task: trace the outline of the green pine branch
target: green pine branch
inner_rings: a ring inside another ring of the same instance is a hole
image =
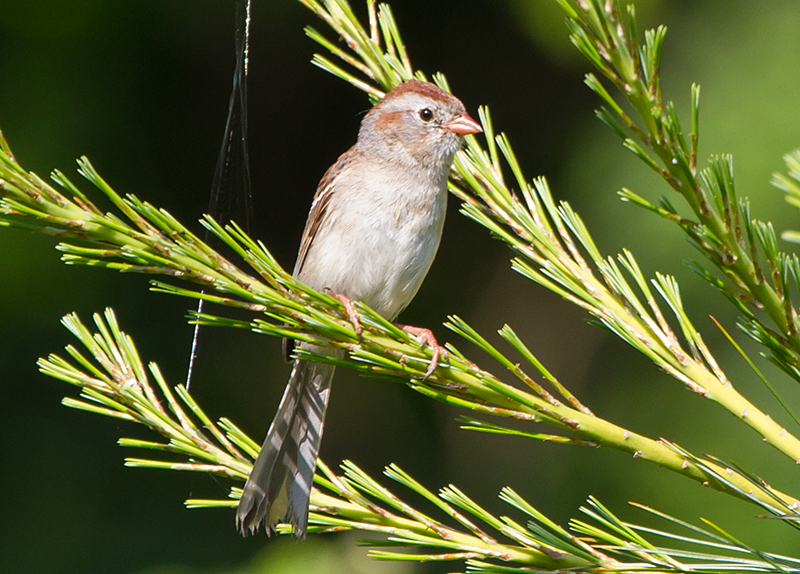
[[[699,113],[700,86],[693,84],[690,91],[691,116],[689,132],[684,130],[673,103],[662,101],[660,63],[666,32],[664,25],[646,32],[644,44],[638,42],[634,5],[628,5],[624,14],[615,3],[558,1],[567,13],[572,42],[599,72],[636,111],[637,117],[631,118],[593,73],[586,74],[586,84],[601,98],[603,105],[596,113],[622,140],[624,145],[656,173],[687,203],[693,217],[682,216],[665,197],[657,207],[627,188],[619,192],[621,197],[675,223],[725,280],[697,266],[699,274],[732,301],[742,314],[741,330],[768,349],[771,361],[800,383],[800,321],[794,301],[800,288],[800,259],[779,249],[776,235],[771,225],[752,218],[747,198],[739,198],[735,183],[732,156],[712,155],[706,169],[698,169]],[[787,200],[796,202],[797,195],[791,195],[791,179],[777,175],[772,182],[787,191]]]
[[[800,572],[800,559],[754,551],[713,525],[710,532],[638,504],[644,510],[672,523],[671,529],[689,530],[689,536],[623,522],[593,497],[582,510],[587,520],[572,520],[569,530],[558,526],[507,486],[499,496],[528,522],[524,525],[509,516],[493,515],[452,484],[434,493],[394,464],[386,468],[384,475],[405,489],[401,497],[347,460],[342,464],[343,474],[335,474],[320,460],[310,501],[309,533],[356,530],[384,536],[370,541],[370,555],[379,560],[432,561],[465,561],[470,572],[525,572],[533,568],[546,571],[575,569],[595,572],[652,570],[678,572],[693,570],[716,572],[739,570],[766,572]],[[259,446],[225,417],[214,423],[181,385],[171,390],[154,362],[145,369],[132,339],[121,330],[111,309],[94,316],[96,332],[91,332],[73,313],[62,321],[84,348],[66,347],[72,361],[53,355],[38,362],[42,372],[80,388],[80,399],[64,398],[66,406],[147,426],[164,437],[164,442],[122,438],[119,446],[162,453],[158,459],[126,457],[125,466],[211,473],[243,484],[251,468]],[[763,507],[769,507],[751,493],[758,490],[772,501],[771,513],[788,510],[775,493],[737,468],[718,473],[719,465],[672,446],[676,452],[722,482],[741,475],[750,485],[750,496]],[[232,485],[228,500],[189,499],[185,505],[190,508],[220,508],[236,506],[242,489]],[[433,505],[439,517],[419,511],[408,499],[409,495]],[[291,533],[290,525],[282,525],[279,532]],[[666,543],[654,544],[648,538],[666,539]],[[686,550],[687,542],[699,550]]]

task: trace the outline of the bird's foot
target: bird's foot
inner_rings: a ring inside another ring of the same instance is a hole
[[[363,330],[358,316],[354,301],[344,295],[335,292],[328,288],[324,288],[324,292],[338,301],[342,304],[349,319],[353,326],[356,335],[360,342],[361,336]]]
[[[417,337],[421,342],[420,348],[428,345],[432,350],[432,357],[425,375],[422,380],[427,380],[435,370],[439,363],[439,358],[442,357],[446,362],[449,358],[449,354],[446,348],[439,345],[431,330],[424,328],[407,325],[398,325],[403,331]]]

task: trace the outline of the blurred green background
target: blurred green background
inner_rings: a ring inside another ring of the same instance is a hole
[[[72,342],[58,320],[74,310],[85,319],[111,305],[146,361],[157,361],[173,385],[184,380],[191,334],[184,318],[190,302],[148,292],[147,278],[61,265],[51,238],[2,229],[0,249],[0,571],[48,573],[377,572],[447,572],[455,565],[398,565],[370,562],[352,535],[319,536],[299,544],[290,539],[242,538],[235,532],[232,510],[184,510],[185,497],[225,497],[229,483],[200,475],[123,468],[122,457],[139,455],[115,446],[119,436],[150,437],[140,428],[61,407],[60,398],[75,391],[36,372],[35,360]],[[4,3],[0,15],[0,126],[22,165],[44,176],[54,167],[74,175],[74,159],[85,153],[113,188],[165,207],[184,222],[196,221],[205,209],[226,113],[233,62],[233,8],[229,1],[44,0]],[[737,387],[781,421],[786,419],[712,325],[711,313],[732,331],[736,314],[682,263],[695,254],[674,228],[617,199],[615,192],[623,185],[651,199],[669,191],[592,116],[596,100],[581,82],[588,66],[571,47],[555,0],[404,0],[392,4],[415,66],[430,73],[441,69],[471,113],[488,103],[498,130],[507,131],[528,177],[546,175],[558,199],[568,199],[585,220],[604,253],[631,247],[646,272],[663,271],[678,276],[689,313]],[[511,513],[495,496],[507,484],[555,520],[564,524],[591,493],[625,518],[664,527],[624,504],[632,499],[697,523],[699,515],[714,520],[744,541],[763,549],[797,554],[797,536],[784,524],[752,518],[760,510],[614,452],[580,449],[459,431],[456,411],[431,402],[402,387],[338,373],[321,454],[332,467],[346,457],[375,475],[393,461],[433,490],[452,482],[493,512]],[[401,320],[432,327],[442,340],[455,340],[441,325],[448,314],[459,314],[497,343],[494,331],[508,321],[552,371],[598,414],[638,432],[675,441],[690,450],[735,460],[781,489],[797,494],[797,467],[709,401],[699,399],[613,337],[586,324],[583,313],[509,270],[509,250],[459,214],[453,200],[440,253],[422,290]],[[685,115],[692,80],[702,84],[700,155],[733,153],[739,194],[751,197],[754,214],[782,229],[797,227],[797,215],[767,183],[783,154],[800,145],[800,26],[800,4],[794,1],[637,1],[641,30],[667,23],[663,89]],[[316,182],[328,166],[355,141],[359,120],[368,105],[365,95],[308,64],[316,47],[301,32],[304,25],[324,26],[294,0],[254,1],[250,69],[251,159],[259,236],[287,268],[291,268]],[[229,416],[260,443],[289,375],[275,340],[248,333],[205,331],[193,386],[194,395],[212,417]],[[796,387],[767,365],[761,365],[791,402],[800,398]],[[497,373],[501,369],[456,340],[468,355]]]

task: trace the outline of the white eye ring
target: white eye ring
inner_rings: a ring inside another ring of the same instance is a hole
[[[433,120],[434,114],[430,108],[424,108],[418,112],[420,118],[423,122],[427,123]]]

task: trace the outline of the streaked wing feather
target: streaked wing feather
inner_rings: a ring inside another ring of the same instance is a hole
[[[293,277],[298,277],[302,269],[313,241],[326,216],[328,206],[335,192],[335,184],[337,175],[351,162],[358,152],[353,147],[341,155],[338,159],[326,172],[318,185],[309,213],[302,237],[299,252],[293,272]],[[283,339],[283,355],[286,362],[291,361],[291,356],[296,342],[291,339]]]
[[[292,276],[297,277],[301,271],[314,238],[325,218],[326,210],[335,191],[336,178],[339,174],[352,160],[357,153],[355,148],[351,148],[341,156],[326,172],[318,185],[304,230],[296,263]]]

